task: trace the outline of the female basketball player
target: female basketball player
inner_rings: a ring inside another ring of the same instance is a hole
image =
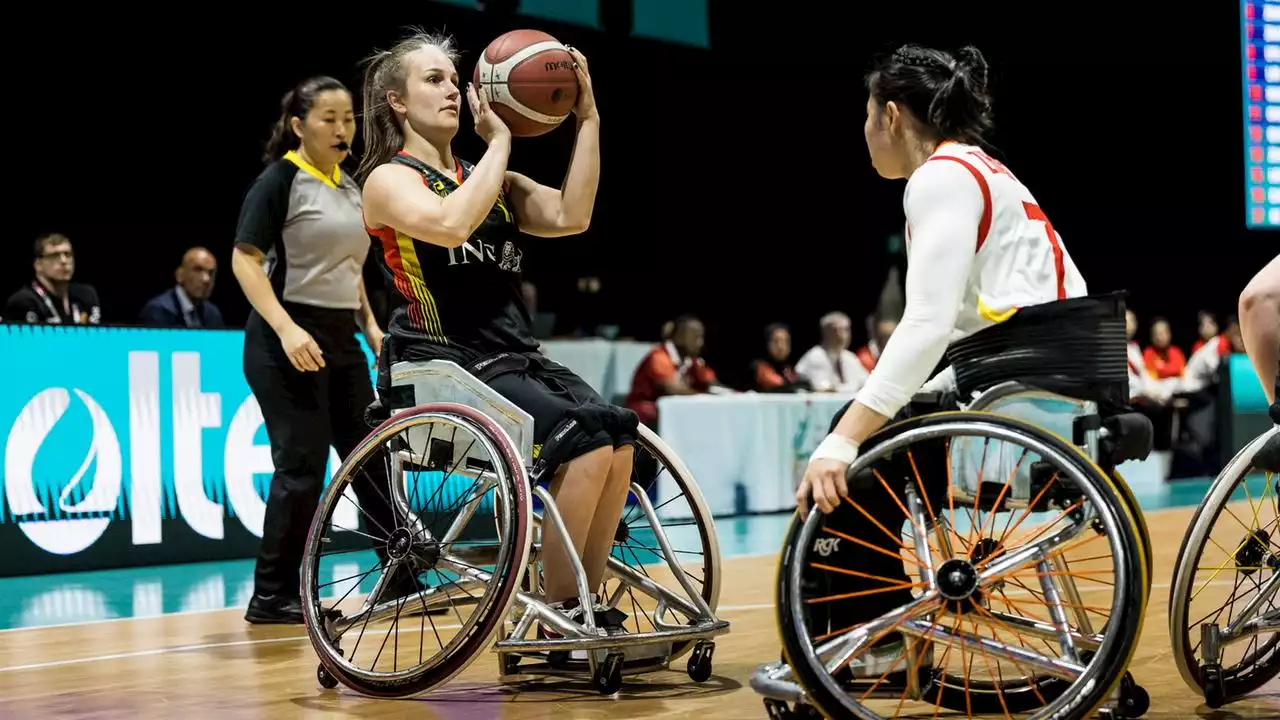
[[[864,131],[873,166],[886,179],[906,178],[905,199],[907,259],[905,312],[863,388],[834,420],[831,432],[813,453],[796,495],[801,513],[807,513],[810,500],[858,542],[839,545],[831,564],[859,570],[860,577],[806,571],[805,583],[829,585],[830,595],[852,599],[834,601],[807,616],[812,632],[848,627],[873,619],[913,600],[895,537],[890,539],[859,513],[886,520],[901,517],[896,495],[874,486],[855,492],[857,511],[841,499],[850,496],[845,476],[866,438],[893,418],[910,414],[909,402],[917,392],[955,392],[955,373],[949,368],[925,383],[950,343],[1011,318],[1023,308],[1085,295],[1086,285],[1032,194],[1002,165],[978,147],[991,125],[986,63],[977,49],[968,46],[956,54],[906,45],[884,60],[866,77],[869,94]],[[849,667],[854,676],[868,677],[889,670],[901,651],[901,636],[890,632]]]
[[[461,90],[452,38],[418,33],[374,57],[365,74],[364,91],[366,151],[358,173],[363,180],[365,222],[370,232],[381,239],[387,271],[398,292],[381,361],[380,394],[390,393],[385,370],[397,360],[449,359],[465,367],[502,352],[515,369],[486,379],[489,385],[534,416],[534,443],[541,446],[540,463],[562,461],[551,488],[593,591],[600,586],[630,481],[636,417],[630,411],[609,406],[578,376],[540,355],[521,292],[521,270],[527,236],[554,237],[584,232],[591,218],[599,177],[599,119],[585,58],[573,50],[580,89],[576,113],[576,140],[563,190],[547,187],[507,168],[512,136],[479,88],[468,86],[465,91],[476,131],[489,148],[474,166],[456,157],[450,145],[459,128]],[[573,614],[578,603],[573,571],[556,532],[543,534],[546,600]]]
[[[1242,293],[1239,303],[1239,319],[1246,348],[1269,400],[1273,404],[1280,401],[1280,327],[1280,254],[1253,277]]]
[[[977,48],[967,47],[954,54],[916,46],[901,47],[866,76],[869,93],[864,131],[873,166],[886,179],[908,178],[904,199],[908,253],[905,313],[869,379],[830,434],[814,452],[796,496],[803,513],[810,497],[823,512],[830,513],[847,491],[845,471],[857,456],[859,444],[897,414],[921,388],[951,342],[1008,318],[1019,308],[1086,294],[1086,285],[1054,230],[1028,190],[1008,170],[978,147],[991,125],[986,63]],[[955,376],[947,369],[928,384],[926,391],[952,389]]]

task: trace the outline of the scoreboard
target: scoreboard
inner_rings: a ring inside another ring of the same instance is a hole
[[[1242,83],[1244,90],[1245,121],[1246,223],[1249,228],[1280,228],[1280,1],[1242,0]]]

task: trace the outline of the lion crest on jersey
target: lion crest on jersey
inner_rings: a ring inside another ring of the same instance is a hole
[[[522,252],[515,248],[514,244],[510,241],[506,241],[503,246],[502,253],[502,257],[499,264],[499,268],[506,271],[516,272],[520,272],[520,268],[522,259]]]

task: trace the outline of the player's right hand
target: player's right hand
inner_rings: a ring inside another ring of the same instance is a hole
[[[318,345],[310,334],[295,323],[291,323],[279,334],[282,347],[291,364],[300,372],[317,371],[325,366],[323,355]]]
[[[510,138],[510,130],[489,104],[484,88],[478,86],[473,83],[469,83],[467,89],[467,98],[475,123],[475,129],[477,133],[487,144],[492,145],[494,140],[500,137]]]

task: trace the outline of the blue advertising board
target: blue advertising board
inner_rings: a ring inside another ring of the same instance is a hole
[[[256,552],[273,466],[261,411],[243,375],[243,332],[9,325],[0,327],[2,378],[0,385],[0,430],[4,431],[3,505],[0,515],[0,576],[251,556]],[[330,475],[338,465],[336,453],[330,449]]]

